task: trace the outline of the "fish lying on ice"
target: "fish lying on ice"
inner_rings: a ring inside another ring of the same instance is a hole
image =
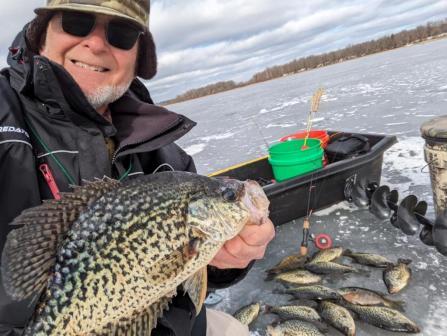
[[[255,303],[248,305],[241,308],[236,312],[232,315],[243,324],[248,326],[256,320],[259,314],[260,310],[260,304],[258,303]]]
[[[319,304],[319,310],[320,314],[324,321],[325,321],[341,332],[346,336],[355,336],[356,328],[354,320],[350,312],[345,308],[341,306],[328,301],[324,301]]]
[[[357,263],[364,265],[371,266],[379,268],[385,268],[391,265],[393,265],[393,262],[388,259],[387,258],[377,254],[369,253],[352,252],[350,249],[346,249],[343,254],[343,255],[351,258]]]
[[[322,322],[322,320],[318,313],[314,308],[306,306],[294,305],[276,306],[272,306],[266,305],[264,314],[275,314],[279,316],[279,318],[283,320],[296,319],[309,322]]]
[[[344,301],[343,306],[344,306],[355,313],[357,317],[365,322],[385,330],[393,331],[397,332],[418,333],[420,332],[420,328],[414,322],[398,311],[387,307],[353,305]]]
[[[299,254],[295,254],[284,257],[279,263],[278,263],[273,267],[265,271],[269,274],[272,275],[276,274],[295,269],[302,268],[304,265],[308,260],[308,256],[304,256]]]
[[[293,295],[296,299],[317,300],[323,300],[330,299],[337,300],[341,298],[340,294],[335,290],[325,286],[319,285],[308,285],[306,286],[302,286],[294,288],[290,288],[283,290],[277,291],[280,293],[289,294]]]
[[[25,225],[10,232],[2,255],[2,275],[7,293],[13,298],[19,300],[42,292],[35,312],[25,331],[25,335],[45,336],[60,335],[70,336],[99,334],[104,335],[126,334],[131,331],[139,335],[149,335],[181,283],[200,312],[206,293],[206,266],[226,241],[237,235],[246,223],[261,224],[268,215],[268,200],[260,186],[254,181],[241,182],[235,180],[210,178],[186,172],[164,172],[139,178],[123,183],[106,178],[77,188],[71,193],[64,193],[61,200],[46,201],[40,206],[24,211],[12,224]]]
[[[388,268],[383,271],[383,279],[386,286],[390,294],[394,294],[399,292],[403,289],[409,284],[412,274],[411,268],[408,266],[412,261],[408,259],[399,259],[396,265],[388,266]]]
[[[384,306],[395,309],[399,310],[404,311],[405,301],[392,300],[388,298],[383,294],[369,289],[357,287],[345,287],[337,290],[344,300],[350,303],[360,305],[377,305]]]
[[[289,320],[275,326],[271,325],[267,326],[267,335],[270,336],[325,336],[317,327],[312,324],[298,320]]]
[[[314,254],[311,259],[310,262],[314,263],[319,262],[330,262],[335,260],[343,255],[344,248],[340,247],[331,247],[333,248],[319,250],[315,253]]]

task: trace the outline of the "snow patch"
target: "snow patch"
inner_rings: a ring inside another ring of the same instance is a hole
[[[192,156],[197,154],[201,152],[206,148],[206,144],[200,143],[202,144],[196,144],[189,146],[185,148],[184,149],[187,154]]]

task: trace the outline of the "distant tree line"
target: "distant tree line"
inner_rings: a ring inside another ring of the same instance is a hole
[[[322,54],[309,56],[294,60],[286,64],[273,66],[266,69],[253,75],[251,79],[245,82],[223,81],[211,84],[203,87],[190,90],[180,95],[173,99],[163,102],[163,104],[169,104],[197,98],[253,84],[312,69],[380,52],[393,49],[428,40],[437,37],[445,37],[447,34],[447,19],[435,22],[430,22],[424,26],[420,26],[411,30],[406,30],[377,39],[353,45],[348,46],[342,49]]]

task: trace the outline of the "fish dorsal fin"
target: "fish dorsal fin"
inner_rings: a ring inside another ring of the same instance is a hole
[[[196,314],[199,314],[202,308],[204,302],[206,298],[207,290],[207,267],[205,266],[188,279],[183,283],[183,288],[186,293],[188,293],[190,298],[194,304],[196,309]]]
[[[117,324],[110,327],[109,330],[93,335],[110,336],[151,336],[151,332],[156,326],[158,318],[162,317],[164,310],[168,308],[168,306],[172,299],[172,297],[176,295],[176,291],[174,291],[168,295],[163,297],[157,302],[153,304],[143,311],[144,312],[137,313],[127,319],[123,319]]]
[[[79,214],[88,207],[88,205],[106,193],[116,188],[121,184],[117,181],[106,177],[76,188],[70,193],[61,193],[61,200],[51,200],[45,201],[39,206],[28,209],[22,212],[11,224],[15,226],[22,225],[22,227],[13,229],[8,235],[2,254],[2,264],[1,269],[3,284],[8,295],[17,300],[22,300],[37,292],[41,291],[47,282],[54,264],[58,249],[74,221],[78,218]]]

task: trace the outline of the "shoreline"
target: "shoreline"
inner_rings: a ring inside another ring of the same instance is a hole
[[[164,103],[162,102],[158,105],[164,106],[168,106],[173,105],[206,97],[216,95],[221,93],[235,90],[240,89],[261,83],[270,81],[278,79],[285,77],[291,76],[310,71],[326,67],[333,65],[347,62],[383,53],[389,52],[400,49],[405,48],[411,47],[415,45],[424,44],[444,39],[447,39],[447,33],[443,33],[443,34],[436,36],[431,37],[423,40],[412,42],[408,44],[403,46],[381,51],[357,57],[347,59],[342,61],[336,62],[330,64],[314,67],[316,68],[307,69],[302,71],[285,74],[281,76],[262,81],[251,83],[237,87],[228,90],[224,90],[211,94],[209,94],[194,98],[182,100],[175,102]],[[274,65],[271,67],[280,66],[282,65]]]

